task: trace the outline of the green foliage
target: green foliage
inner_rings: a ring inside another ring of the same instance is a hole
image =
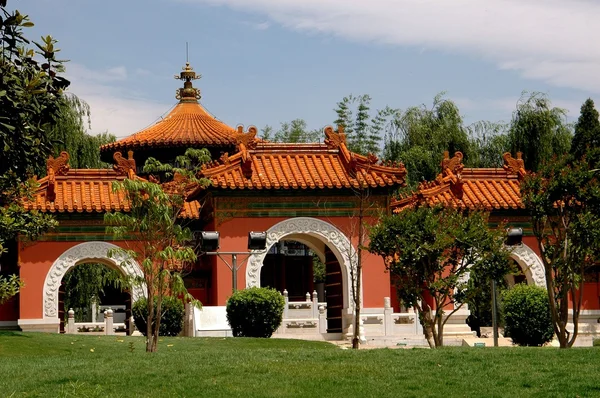
[[[180,299],[173,297],[165,296],[162,301],[160,321],[159,336],[176,336],[183,330],[184,312],[184,304]],[[145,337],[147,333],[148,306],[147,299],[142,297],[135,302],[132,308],[132,313],[136,327]],[[155,297],[154,311],[151,322],[155,323],[157,316],[156,309],[158,306],[158,298]]]
[[[113,269],[107,267],[102,264],[90,263],[86,263],[77,266],[68,272],[63,278],[63,282],[65,290],[64,305],[66,309],[74,308],[76,322],[86,321],[91,316],[90,312],[92,303],[101,303],[100,297],[104,292],[104,287],[111,285],[118,288],[123,288],[125,283],[119,272]]]
[[[548,300],[548,295],[545,289],[532,285],[519,284],[511,289],[505,291],[502,295],[502,302],[505,324],[505,336],[510,337],[514,343],[523,346],[540,346],[552,340],[554,334],[554,330]]]
[[[552,106],[551,102],[545,94],[536,92],[529,94],[524,92],[518,103],[511,122],[509,132],[509,144],[511,153],[522,152],[526,170],[537,171],[543,162],[549,161],[556,155],[561,155],[569,152],[572,135],[572,127],[566,121],[566,110]]]
[[[371,97],[368,95],[362,95],[356,96],[350,95],[343,98],[337,105],[336,111],[337,119],[333,122],[337,125],[342,126],[347,137],[348,148],[352,151],[364,155],[371,154],[379,154],[381,150],[380,146],[384,132],[391,127],[396,111],[388,107],[377,111],[375,116],[371,117],[370,110],[370,105]]]
[[[37,52],[26,46],[30,43],[23,33],[23,29],[33,26],[28,17],[16,11],[12,12],[7,11],[4,5],[0,5],[0,146],[2,152],[2,160],[0,164],[0,256],[4,251],[3,242],[20,234],[33,238],[55,225],[51,217],[37,212],[24,212],[18,201],[32,192],[36,184],[30,181],[34,174],[38,165],[44,163],[51,151],[51,141],[47,132],[55,122],[59,112],[62,90],[68,86],[69,82],[57,74],[63,71],[62,61],[56,59],[56,55],[59,50],[55,47],[56,41],[51,36],[42,37],[42,43],[33,43],[37,48]]]
[[[175,160],[174,164],[167,163],[163,163],[152,157],[148,158],[143,168],[143,172],[158,176],[164,182],[172,181],[176,175],[183,177],[179,182],[180,186],[176,189],[183,189],[185,184],[197,184],[203,186],[208,186],[212,182],[205,178],[198,178],[197,176],[203,166],[211,161],[210,152],[206,149],[188,148],[183,155],[178,156]]]
[[[132,282],[145,284],[147,303],[147,314],[161,313],[163,299],[167,294],[174,295],[183,294],[186,300],[193,300],[185,288],[181,275],[196,259],[196,254],[190,244],[193,238],[191,230],[177,222],[178,216],[182,210],[187,181],[173,181],[167,193],[159,184],[137,179],[126,179],[121,182],[114,181],[112,191],[124,193],[130,204],[130,212],[105,213],[104,220],[108,231],[117,240],[128,240],[128,249],[115,249],[108,253],[112,256],[121,255],[129,261],[136,261],[141,267],[144,277]],[[147,351],[152,353],[156,350],[160,325],[160,317],[154,323],[148,318],[146,335],[153,337],[148,338]]]
[[[315,283],[320,283],[325,282],[326,278],[326,265],[321,261],[319,257],[315,254],[312,259],[313,261],[313,279]]]
[[[67,151],[70,155],[69,163],[72,168],[105,168],[109,166],[108,164],[100,161],[100,146],[117,140],[115,136],[107,133],[103,133],[98,135],[90,135],[86,133],[86,123],[89,128],[90,116],[89,104],[72,94],[62,96],[60,100],[59,113],[56,121],[53,125],[49,135],[52,142],[54,156],[58,156],[63,151]],[[41,163],[39,172],[41,175],[46,172],[44,163]]]
[[[6,277],[0,275],[0,306],[17,294],[24,285],[17,275],[13,275]]]
[[[546,280],[552,317],[556,334],[561,346],[565,348],[572,346],[578,334],[578,321],[583,299],[583,279],[587,268],[600,260],[600,185],[598,181],[597,169],[591,169],[589,164],[584,160],[574,160],[568,156],[564,156],[542,166],[538,173],[528,175],[521,185],[522,200],[530,215],[533,232],[537,239],[542,261],[546,270]],[[575,326],[572,334],[567,329],[569,306],[572,306],[572,315]]]
[[[266,125],[261,132],[261,136],[264,140],[268,141],[286,143],[312,143],[321,141],[323,138],[322,132],[318,129],[314,130],[308,130],[308,129],[305,119],[294,119],[293,121],[281,123],[280,127],[277,131],[273,133],[273,127]]]
[[[581,107],[580,115],[574,129],[574,135],[571,148],[571,153],[575,158],[580,159],[590,151],[597,152],[600,147],[600,125],[599,114],[594,105],[594,101],[592,99],[588,98]]]
[[[451,155],[458,151],[463,153],[465,162],[467,166],[471,160],[472,154],[468,131],[463,124],[463,120],[457,105],[450,100],[444,98],[444,93],[440,93],[433,99],[433,105],[430,109],[425,105],[411,107],[403,112],[397,111],[394,116],[393,124],[395,128],[386,133],[385,140],[384,159],[394,161],[403,161],[408,171],[407,182],[413,186],[424,180],[433,180],[440,171],[439,165],[444,152],[449,151]]]
[[[443,328],[449,317],[467,301],[486,287],[481,285],[468,284],[467,279],[468,272],[476,272],[493,277],[497,280],[501,279],[508,270],[508,252],[504,249],[502,231],[488,228],[488,214],[477,211],[463,212],[453,208],[431,207],[418,207],[405,210],[396,215],[383,217],[380,222],[371,230],[369,250],[383,257],[387,267],[398,282],[397,290],[400,300],[406,305],[417,309],[426,336],[431,346],[443,346]],[[444,307],[449,304],[454,304],[454,309],[446,315]],[[428,304],[429,296],[433,299],[433,307]]]
[[[484,121],[479,121],[467,127],[470,138],[471,156],[466,166],[480,168],[497,168],[502,167],[503,163],[502,155],[510,150],[510,146],[507,131],[508,125],[501,123],[495,123]]]
[[[228,321],[235,337],[254,337],[269,338],[277,329],[281,324],[285,302],[283,296],[276,289],[252,287],[247,289],[236,291],[227,301],[226,308]]]

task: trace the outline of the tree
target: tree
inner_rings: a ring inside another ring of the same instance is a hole
[[[338,103],[335,111],[338,117],[334,122],[337,126],[342,126],[347,137],[348,143],[348,147],[351,151],[359,154],[366,155],[370,153],[378,155],[381,151],[380,145],[385,129],[390,127],[391,120],[396,111],[388,107],[378,111],[372,119],[370,113],[370,105],[371,97],[367,95],[356,96],[350,95],[345,97]],[[352,106],[356,106],[356,116],[353,116]]]
[[[554,155],[560,155],[569,152],[572,136],[571,132],[572,128],[566,121],[566,110],[552,106],[551,102],[545,94],[537,92],[530,93],[524,92],[517,104],[517,108],[513,115],[509,130],[509,144],[511,153],[522,152],[526,170],[537,171],[544,161],[550,161]]]
[[[89,128],[90,118],[90,109],[88,104],[73,94],[69,94],[63,96],[60,100],[59,112],[58,116],[49,133],[53,148],[53,155],[58,156],[63,150],[71,154],[70,163],[71,167],[76,168],[105,168],[110,166],[100,160],[100,146],[115,141],[116,137],[105,132],[97,135],[90,135],[86,133],[86,123]],[[45,172],[45,170],[40,170],[40,172]]]
[[[510,148],[507,131],[508,125],[499,122],[497,123],[485,121],[478,121],[467,127],[470,139],[471,155],[468,164],[470,167],[483,168],[500,168],[503,164],[502,154],[508,152]]]
[[[383,217],[370,233],[370,252],[383,256],[387,267],[398,282],[398,294],[404,305],[416,308],[426,338],[431,348],[443,346],[443,329],[450,316],[460,309],[469,298],[488,286],[468,284],[468,277],[470,272],[484,273],[498,280],[507,272],[508,262],[508,254],[503,245],[503,236],[499,230],[491,230],[488,226],[488,214],[480,211],[464,211],[452,208],[418,206],[418,207],[406,209],[395,215]]]
[[[598,149],[600,146],[600,125],[599,114],[594,105],[594,101],[592,99],[588,98],[581,107],[580,115],[574,129],[574,135],[571,147],[571,153],[576,159],[581,159],[588,151]]]
[[[30,43],[23,33],[23,29],[34,25],[27,16],[16,11],[12,12],[6,11],[6,1],[1,1],[0,7],[0,146],[2,153],[0,160],[0,256],[6,252],[5,242],[15,238],[19,234],[28,238],[34,238],[57,224],[51,216],[34,211],[25,212],[19,201],[24,197],[31,195],[37,184],[33,181],[36,165],[44,163],[50,153],[51,143],[46,133],[57,117],[62,90],[68,86],[69,82],[57,74],[63,71],[62,62],[56,59],[56,54],[59,50],[55,48],[56,40],[49,36],[43,37],[41,43],[34,43],[38,51],[25,47]],[[17,278],[12,277],[0,284],[0,297],[7,299],[18,292],[21,285]]]
[[[308,130],[307,124],[304,119],[295,119],[289,122],[285,122],[281,123],[280,127],[274,134],[272,127],[267,125],[262,130],[261,136],[265,140],[274,142],[289,143],[307,143],[320,142],[322,133],[319,129],[313,130]]]
[[[578,333],[578,321],[583,302],[584,278],[586,269],[599,260],[600,246],[600,186],[597,176],[597,169],[591,169],[589,164],[584,160],[574,160],[569,156],[556,158],[542,166],[539,172],[527,175],[521,185],[522,201],[530,215],[533,232],[536,237],[545,271],[546,282],[554,330],[562,349],[573,346]],[[571,312],[574,329],[572,334],[567,329],[569,314],[569,304],[572,308]]]
[[[412,107],[403,112],[397,111],[394,115],[393,123],[394,129],[389,130],[385,137],[384,158],[389,161],[402,161],[405,165],[408,172],[407,183],[412,187],[424,180],[434,180],[439,170],[439,155],[445,151],[452,153],[459,151],[463,153],[466,165],[470,165],[472,154],[468,131],[464,126],[462,117],[456,104],[450,100],[444,98],[444,92],[435,96],[431,109],[424,105]]]
[[[122,182],[114,181],[112,191],[124,193],[130,204],[130,213],[120,212],[106,213],[104,219],[108,232],[113,234],[114,239],[126,241],[126,248],[114,249],[109,255],[114,256],[120,254],[132,261],[136,261],[142,268],[143,280],[131,281],[135,283],[145,283],[148,313],[146,336],[146,352],[156,352],[160,326],[160,315],[153,321],[153,314],[160,314],[164,296],[184,294],[186,298],[190,298],[183,284],[181,273],[192,262],[196,260],[195,250],[189,245],[193,238],[191,230],[180,225],[177,221],[183,207],[185,183],[176,183],[168,193],[158,184],[140,179],[126,179]]]

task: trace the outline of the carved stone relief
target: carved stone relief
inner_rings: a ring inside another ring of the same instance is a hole
[[[143,274],[138,264],[134,260],[128,261],[122,256],[118,256],[109,259],[108,250],[119,248],[116,245],[105,242],[86,242],[75,246],[67,250],[53,263],[46,277],[43,290],[43,298],[44,318],[56,318],[58,315],[58,292],[63,277],[73,267],[85,261],[99,261],[111,264],[125,275],[131,277],[142,277]],[[144,296],[145,286],[134,285],[132,293],[134,303],[138,298]]]
[[[347,237],[333,225],[318,219],[307,217],[299,217],[286,220],[279,223],[270,228],[267,232],[267,251],[263,252],[255,252],[250,255],[246,271],[246,283],[247,287],[260,286],[260,272],[268,250],[276,243],[283,238],[289,235],[300,234],[306,234],[319,239],[325,243],[333,252],[339,260],[344,276],[343,282],[344,302],[344,308],[351,308],[352,304],[349,298],[351,292],[348,288],[352,286],[351,270],[356,266],[357,253]]]

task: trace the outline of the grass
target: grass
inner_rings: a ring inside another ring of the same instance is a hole
[[[600,397],[600,353],[597,348],[561,350],[552,348],[446,348],[439,350],[417,349],[343,350],[327,343],[276,339],[162,338],[156,354],[145,354],[143,338],[130,337],[32,334],[13,332],[0,332],[0,396],[15,397],[162,397],[399,397]]]

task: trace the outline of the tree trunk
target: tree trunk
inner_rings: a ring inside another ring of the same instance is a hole
[[[149,287],[148,290],[148,297],[147,308],[148,312],[146,322],[147,320],[146,331],[146,352],[155,352],[156,348],[153,344],[153,326],[152,328],[154,309],[154,297],[153,293]]]
[[[419,312],[419,320],[423,328],[423,332],[426,339],[430,348],[432,349],[436,348],[436,339],[434,334],[435,332],[433,326],[433,319],[432,319],[429,305],[423,301],[424,305],[423,307],[417,307],[417,311]]]

